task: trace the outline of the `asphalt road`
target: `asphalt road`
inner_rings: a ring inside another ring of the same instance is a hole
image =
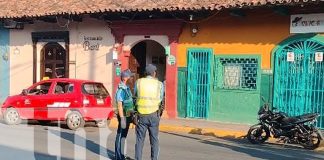
[[[0,123],[0,160],[38,160],[73,159],[99,160],[109,159],[113,159],[114,155],[114,150],[115,130],[103,129],[99,129],[90,125],[85,128],[85,130],[80,130],[76,132],[65,129],[64,126],[58,127],[55,123],[48,126],[41,126],[36,123],[30,124],[24,124],[16,126],[10,126]],[[160,160],[231,160],[270,159],[278,160],[293,159],[307,159],[311,160],[318,159],[324,159],[324,152],[309,151],[293,146],[285,146],[272,144],[256,145],[251,145],[245,140],[234,140],[230,138],[222,138],[224,139],[196,135],[188,134],[160,132]],[[129,157],[134,157],[134,151],[135,137],[134,130],[130,129],[129,136],[127,143],[127,152]],[[150,155],[150,149],[148,137],[144,149],[144,160],[149,159]]]

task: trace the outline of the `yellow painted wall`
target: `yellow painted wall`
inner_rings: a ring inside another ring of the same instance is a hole
[[[198,47],[213,48],[214,54],[255,54],[262,55],[262,68],[267,69],[271,68],[271,51],[276,45],[285,39],[290,36],[289,29],[290,22],[289,24],[290,16],[281,16],[277,15],[273,12],[265,11],[251,11],[244,17],[238,17],[230,16],[229,13],[224,13],[216,15],[211,19],[207,21],[199,23],[198,26],[199,31],[193,38],[190,31],[190,24],[187,24],[184,28],[179,40],[178,55],[178,67],[183,67],[187,65],[187,61],[186,52],[189,47]]]

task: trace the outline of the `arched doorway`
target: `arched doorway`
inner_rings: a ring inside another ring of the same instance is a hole
[[[279,48],[274,52],[274,89],[273,106],[278,108],[279,110],[287,113],[292,116],[300,115],[306,113],[320,113],[321,117],[318,126],[324,128],[324,78],[324,64],[323,60],[324,44],[324,40],[321,40],[314,37],[303,37],[291,39],[281,44]]]
[[[147,64],[154,64],[157,68],[157,77],[162,83],[165,79],[166,71],[166,57],[165,50],[163,46],[157,42],[152,40],[145,40],[140,42],[139,42],[131,48],[131,53],[129,59],[129,69],[135,74],[134,78],[129,81],[129,85],[132,91],[133,91],[134,86],[135,82],[138,78],[144,77],[145,68]]]
[[[41,70],[40,79],[55,78],[66,78],[68,77],[67,72],[67,58],[66,51],[59,43],[55,42],[49,42],[42,48],[41,53]]]

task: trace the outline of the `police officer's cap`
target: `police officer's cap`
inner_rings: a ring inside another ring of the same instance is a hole
[[[129,69],[124,70],[121,74],[122,79],[123,78],[127,78],[133,76],[134,76],[134,72],[133,74]]]
[[[145,69],[145,72],[150,75],[151,75],[157,70],[156,66],[152,64],[148,64]]]

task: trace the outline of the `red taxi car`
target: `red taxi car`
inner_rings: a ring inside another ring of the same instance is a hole
[[[44,80],[36,83],[27,89],[24,89],[21,94],[8,97],[2,105],[1,111],[4,121],[9,125],[19,124],[23,118],[29,120],[29,119],[38,120],[42,125],[53,121],[66,121],[67,126],[73,130],[83,126],[86,121],[95,121],[98,127],[103,127],[107,126],[107,122],[112,118],[114,114],[111,102],[111,98],[108,92],[102,83],[85,80],[59,78],[55,79]]]

